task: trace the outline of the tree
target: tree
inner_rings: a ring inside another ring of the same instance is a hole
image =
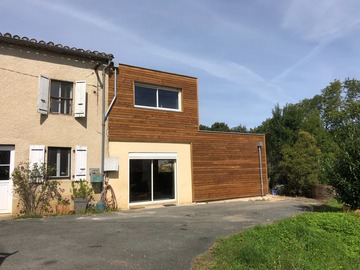
[[[321,113],[325,128],[330,131],[336,128],[337,124],[337,119],[336,114],[337,114],[342,103],[341,95],[342,89],[342,85],[340,81],[338,80],[333,81],[335,82],[330,83],[330,85],[323,89],[322,92],[322,106]]]
[[[321,151],[316,145],[316,140],[311,134],[305,131],[300,131],[297,140],[293,146],[287,145],[284,146],[281,152],[283,158],[279,164],[279,168],[282,172],[286,186],[285,187],[285,193],[292,195],[298,195],[311,196],[311,184],[318,183],[320,178],[321,166],[320,160],[321,156]]]
[[[246,127],[246,126],[239,124],[239,125],[230,129],[231,132],[243,133],[247,133],[249,132]]]
[[[199,130],[209,130],[211,129],[207,126],[202,124],[199,125]]]
[[[211,132],[212,131],[229,132],[230,130],[229,126],[226,123],[222,122],[216,122],[212,124],[210,128]]]
[[[330,182],[336,190],[338,200],[349,205],[354,209],[360,208],[360,128],[358,124],[350,124],[337,130],[336,138],[339,144],[341,151],[333,167],[333,177]]]
[[[339,201],[349,204],[353,209],[360,208],[360,128],[359,124],[360,112],[360,81],[352,79],[346,79],[342,85],[342,89],[343,99],[339,110],[333,114],[337,124],[333,126],[332,134],[340,149],[339,153],[332,167],[333,169],[333,178],[331,178],[331,184],[335,187]]]

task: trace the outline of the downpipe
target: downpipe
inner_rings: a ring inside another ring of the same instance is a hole
[[[258,142],[257,146],[258,148],[259,161],[260,175],[261,192],[261,195],[263,198],[264,194],[264,190],[263,175],[262,158],[262,152],[263,142]]]
[[[102,133],[101,131],[102,137],[101,156],[101,170],[102,180],[103,184],[101,189],[103,190],[105,174],[104,172],[105,154],[105,125],[106,121],[105,116],[105,108],[106,94],[105,90],[106,78],[106,71],[113,63],[110,59],[108,63],[103,69],[102,74]],[[117,87],[115,86],[114,86],[115,88]]]

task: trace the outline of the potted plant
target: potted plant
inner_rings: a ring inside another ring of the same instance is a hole
[[[74,182],[74,181],[71,183],[72,187],[72,198],[74,202],[74,207],[75,213],[85,213],[87,205],[91,198],[93,191],[93,187],[89,186],[86,180],[81,179],[78,181]]]
[[[68,214],[70,211],[70,199],[66,198],[59,198],[58,200],[58,204],[56,208],[57,212],[57,214],[64,215],[64,214]]]

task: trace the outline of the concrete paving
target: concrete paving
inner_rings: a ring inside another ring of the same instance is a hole
[[[191,269],[192,262],[199,255],[207,251],[217,238],[223,237],[253,226],[272,223],[277,220],[303,213],[310,206],[319,202],[313,200],[290,198],[281,200],[268,196],[266,200],[240,201],[232,201],[184,206],[174,206],[133,210],[102,214],[78,216],[62,216],[39,219],[5,220],[0,221],[0,270],[15,269],[163,269]]]

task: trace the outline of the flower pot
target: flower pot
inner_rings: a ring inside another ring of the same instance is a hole
[[[87,205],[89,201],[89,199],[87,198],[75,198],[73,199],[74,201],[74,209],[76,214],[83,213],[87,212],[86,211]]]
[[[62,215],[68,214],[70,211],[70,204],[62,205],[58,204],[60,205],[57,205],[56,209],[56,213]]]

